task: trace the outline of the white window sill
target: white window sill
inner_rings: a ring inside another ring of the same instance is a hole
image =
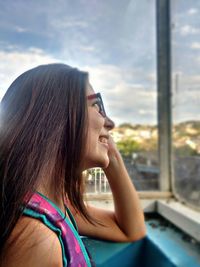
[[[159,214],[178,227],[195,239],[200,242],[200,212],[196,211],[174,199],[171,192],[146,192],[139,192],[140,200],[141,198],[141,203],[145,213],[154,212]],[[95,206],[112,210],[113,206],[112,196],[109,192],[105,194],[87,194],[86,198],[87,202]]]
[[[188,207],[173,199],[168,199],[170,200],[158,200],[156,203],[156,212],[158,213],[178,227],[198,241],[200,242],[200,212],[194,210]]]

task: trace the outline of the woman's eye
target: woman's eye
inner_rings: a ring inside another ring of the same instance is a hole
[[[100,112],[100,108],[98,103],[94,103],[93,105],[98,112]]]

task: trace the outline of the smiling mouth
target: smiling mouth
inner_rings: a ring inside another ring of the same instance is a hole
[[[108,139],[105,137],[99,137],[100,144],[101,143],[108,145]]]

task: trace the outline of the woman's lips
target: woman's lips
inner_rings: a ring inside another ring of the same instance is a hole
[[[103,136],[100,136],[99,138],[99,142],[107,148],[108,148],[108,138]]]
[[[100,135],[99,140],[102,144],[103,143],[108,144],[108,139],[105,137],[101,137]]]

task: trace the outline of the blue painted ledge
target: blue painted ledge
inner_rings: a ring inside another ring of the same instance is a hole
[[[200,267],[200,245],[190,238],[177,228],[163,220],[157,219],[151,219],[146,222],[147,230],[147,237],[134,243],[119,243],[97,240],[83,237],[83,240],[97,266],[98,267],[116,267],[120,266],[125,267]]]

